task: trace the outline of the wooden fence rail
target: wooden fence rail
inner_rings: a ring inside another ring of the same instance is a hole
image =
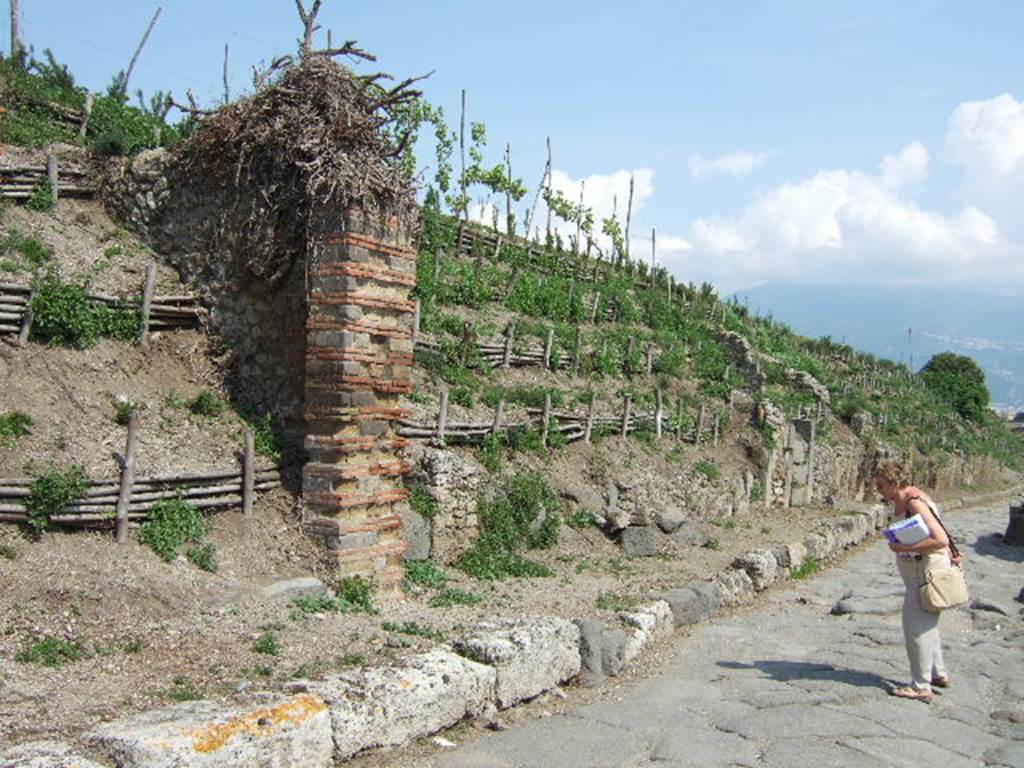
[[[52,178],[50,173],[55,173],[57,179],[56,190],[58,198],[71,197],[86,198],[93,197],[96,193],[96,187],[88,171],[81,168],[51,164],[50,170],[46,165],[0,166],[0,198],[19,200],[28,199],[35,191],[41,182]]]
[[[202,312],[196,297],[191,295],[156,295],[151,298],[145,332],[198,328]],[[27,337],[32,322],[31,309],[32,288],[26,285],[0,283],[0,334],[19,334]],[[131,306],[134,301],[142,302],[142,297],[121,297],[98,293],[88,293],[87,298],[114,308]]]

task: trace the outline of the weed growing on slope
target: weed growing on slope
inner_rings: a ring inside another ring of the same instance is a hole
[[[337,597],[339,604],[339,609],[345,612],[360,612],[370,614],[376,614],[377,610],[373,602],[373,584],[371,580],[358,576],[342,577],[337,584]]]
[[[806,578],[815,574],[821,570],[821,564],[815,557],[809,557],[798,567],[791,567],[789,572],[790,578],[796,580]]]
[[[281,653],[282,648],[280,642],[275,633],[267,631],[255,640],[252,646],[252,651],[259,654],[277,656]]]
[[[198,542],[204,534],[205,526],[199,511],[195,506],[181,499],[165,499],[156,503],[150,512],[148,520],[141,525],[139,532],[139,541],[147,545],[166,562],[173,560],[181,546],[188,542]]]
[[[433,608],[444,608],[459,605],[465,605],[470,606],[478,604],[482,601],[481,597],[477,595],[455,587],[450,587],[442,590],[435,595],[428,601],[428,605]]]
[[[404,581],[407,586],[417,586],[429,589],[443,589],[449,581],[448,575],[432,561],[428,560],[421,561],[406,561],[404,565],[405,571],[405,577]]]
[[[29,495],[24,502],[29,524],[37,535],[49,529],[51,517],[60,513],[71,503],[84,495],[90,485],[82,465],[75,465],[64,471],[52,469],[35,479],[30,487]]]
[[[19,411],[11,411],[0,415],[0,447],[11,448],[22,437],[29,433],[29,429],[33,424],[33,419],[26,413]]]
[[[63,640],[52,636],[48,636],[30,643],[15,655],[15,662],[35,664],[46,667],[56,667],[85,658],[88,654],[83,642],[78,638]]]

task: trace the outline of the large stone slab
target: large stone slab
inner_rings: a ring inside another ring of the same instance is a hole
[[[753,582],[745,571],[736,569],[729,569],[715,576],[715,583],[720,587],[722,595],[722,604],[728,606],[735,606],[747,603],[752,600],[755,591]]]
[[[633,557],[651,557],[658,554],[658,543],[654,526],[645,526],[630,525],[621,531],[619,541],[626,555]]]
[[[0,754],[0,768],[104,768],[97,763],[80,756],[67,745],[55,742],[32,742],[17,746]]]
[[[444,650],[435,650],[408,658],[398,668],[371,668],[301,684],[304,689],[324,700],[329,708],[335,758],[340,761],[370,747],[401,745],[412,739],[431,734],[456,723],[465,717],[478,715],[493,708],[496,676],[494,669]]]
[[[321,580],[311,576],[307,576],[278,581],[266,586],[262,590],[264,596],[273,599],[290,600],[302,596],[318,595],[328,593],[327,587]]]
[[[744,571],[750,577],[755,591],[762,591],[775,582],[777,575],[778,568],[775,556],[770,550],[754,550],[737,557],[731,567]]]
[[[505,708],[523,700],[532,698],[579,673],[581,666],[579,628],[570,621],[552,617],[533,617],[525,619],[482,624],[467,636],[452,643],[457,652],[475,661],[495,667],[497,673],[496,700],[499,707]]]
[[[672,613],[675,626],[691,625],[710,617],[721,607],[722,597],[720,589],[710,583],[696,582],[679,588],[656,594],[654,597],[667,602]]]
[[[89,740],[113,759],[120,768],[273,768],[296,765],[312,768],[328,768],[333,765],[331,727],[327,704],[317,696],[304,693],[275,701],[266,706],[228,708],[211,701],[191,702],[148,712],[102,725],[89,735]]]

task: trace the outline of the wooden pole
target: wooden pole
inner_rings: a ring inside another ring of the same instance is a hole
[[[148,340],[150,313],[156,278],[156,268],[155,264],[147,265],[145,282],[143,287],[142,302],[140,325],[138,341],[140,345],[144,348],[148,346]]]
[[[634,176],[632,171],[630,175],[628,202],[624,238],[624,242],[628,258],[628,254],[630,246],[630,238],[631,220],[634,191]]]
[[[663,402],[663,394],[660,388],[656,392],[655,428],[656,438],[660,439],[662,436]]]
[[[11,56],[14,66],[18,67],[22,67],[23,56],[22,47],[19,32],[19,0],[10,0],[10,25],[11,47]]]
[[[594,416],[595,394],[591,392],[590,400],[588,406],[584,435],[584,440],[586,443],[590,443],[592,439]]]
[[[162,6],[159,6],[151,19],[147,28],[135,51],[127,69],[122,84],[121,95],[123,96],[127,93],[128,85],[132,72],[142,50],[162,11]]]
[[[720,428],[720,415],[716,413],[714,421],[713,430],[713,444],[716,448],[719,442]]]
[[[655,275],[656,253],[656,230],[652,227],[651,238],[651,257],[650,280],[651,287],[653,288],[655,284]]]
[[[439,408],[436,425],[435,441],[440,447],[444,445],[447,422],[449,398],[449,393],[446,388],[441,390]]]
[[[493,433],[498,433],[502,427],[505,404],[505,399],[501,398],[498,402],[495,411],[491,431]]]
[[[578,254],[580,249],[582,224],[584,205],[584,196],[585,180],[581,180],[580,185],[580,196],[579,207],[577,213],[577,230],[576,243],[574,249],[574,253]],[[576,268],[574,266],[574,274]]]
[[[90,92],[86,95],[82,122],[79,128],[79,137],[83,139],[86,135],[89,122],[94,102],[94,94]]]
[[[504,368],[509,368],[511,365],[512,356],[516,325],[516,319],[512,318],[508,324],[502,366]]]
[[[547,200],[550,201],[553,165],[552,156],[551,139],[547,136],[547,173],[546,190]],[[547,212],[546,229],[546,244],[550,243],[552,235],[552,227],[551,229],[552,215],[550,202],[546,205]]]
[[[683,438],[683,425],[682,427],[683,419],[683,398],[680,396],[677,402],[677,426],[676,433],[677,441],[681,442]]]
[[[594,302],[591,315],[591,322],[596,324],[597,320],[598,310],[600,303],[601,296],[601,292],[602,291],[598,290],[595,295]]]
[[[544,369],[550,369],[551,356],[552,352],[554,336],[554,328],[549,328],[547,332],[544,350]]]
[[[631,373],[631,359],[635,344],[635,337],[633,336],[628,337],[626,353],[623,363],[623,371],[628,374]]]
[[[512,202],[511,193],[512,173],[510,147],[510,143],[506,143],[506,153],[505,151],[507,181],[505,199],[506,197],[506,234],[511,237],[515,234],[514,229],[514,220],[511,206]]]
[[[52,151],[47,153],[46,162],[46,166],[47,174],[51,190],[53,204],[56,206],[59,198],[59,179],[58,158]]]
[[[441,272],[441,247],[439,246],[435,249],[434,259],[433,276],[435,280],[439,280]],[[456,252],[457,252],[460,244],[456,243]]]
[[[654,346],[651,342],[647,344],[646,351],[645,369],[647,375],[650,376],[653,370]]]
[[[222,74],[224,93],[224,104],[227,105],[230,101],[230,97],[228,73],[229,47],[227,42],[224,47],[223,69]],[[329,44],[327,48],[331,48]]]
[[[467,185],[465,157],[465,127],[466,105],[466,90],[462,88],[461,95],[460,130],[459,135],[460,159],[461,170],[460,175],[460,198],[461,212],[460,219],[465,220],[468,216],[468,200],[466,194]]]
[[[254,489],[255,443],[254,429],[247,428],[244,433],[243,473],[242,494],[242,511],[244,515],[252,515],[255,494]]]
[[[701,441],[702,434],[704,430],[705,416],[705,405],[702,403],[699,408],[696,429],[695,443],[699,445]]]
[[[626,394],[624,397],[624,409],[622,418],[620,435],[624,437],[627,436],[630,416],[631,402],[632,398],[630,394]]]
[[[128,511],[134,479],[134,471],[137,442],[137,435],[140,415],[138,411],[132,411],[129,421],[125,453],[123,459],[119,493],[116,505],[115,517],[116,523],[116,540],[119,544],[127,541]]]
[[[34,313],[32,307],[32,294],[29,294],[29,300],[22,317],[22,322],[18,337],[18,346],[23,346],[27,343],[30,333],[34,318]]]
[[[551,396],[550,392],[545,392],[544,404],[542,416],[542,443],[544,447],[548,447],[548,438],[551,414]]]
[[[574,339],[573,362],[573,371],[574,375],[578,375],[580,367],[582,352],[581,330],[578,324],[575,329]]]

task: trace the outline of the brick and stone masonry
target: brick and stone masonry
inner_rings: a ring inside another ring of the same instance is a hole
[[[402,512],[409,496],[401,478],[410,468],[399,456],[406,442],[396,434],[395,421],[405,416],[398,398],[411,390],[414,304],[408,295],[415,284],[416,251],[411,247],[412,228],[395,216],[360,208],[351,208],[343,213],[321,215],[314,225],[307,263],[307,300],[305,401],[307,462],[304,466],[302,488],[306,531],[323,542],[343,574],[369,576],[380,589],[395,588],[402,576]]]

